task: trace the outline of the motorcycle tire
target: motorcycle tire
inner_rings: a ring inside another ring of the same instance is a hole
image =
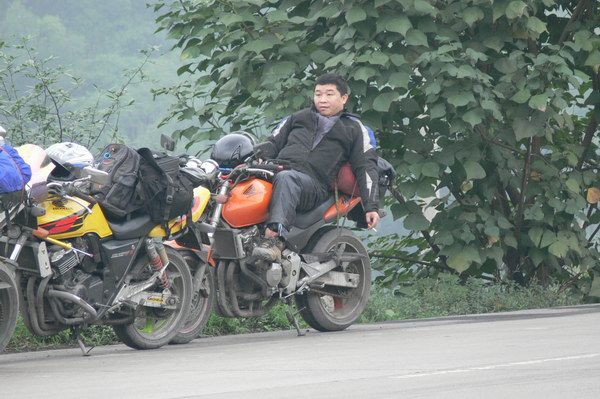
[[[192,273],[194,285],[190,309],[187,319],[178,333],[170,342],[170,344],[186,344],[200,336],[210,317],[213,307],[215,299],[215,285],[214,274],[211,267],[207,265],[202,271],[200,267],[202,261],[191,251],[185,251],[179,250],[180,253],[186,261]],[[196,275],[201,272],[203,275]]]
[[[371,267],[366,248],[360,240],[348,229],[339,230],[335,228],[326,230],[314,236],[307,246],[305,252],[320,253],[332,252],[342,244],[344,248],[344,253],[348,255],[357,254],[356,259],[343,264],[346,268],[346,272],[359,274],[358,288],[328,287],[338,295],[330,295],[309,291],[300,295],[296,295],[296,304],[302,317],[307,324],[318,331],[327,332],[344,330],[356,321],[362,313],[368,301],[371,284]],[[333,271],[342,271],[341,268]]]
[[[191,273],[184,258],[176,250],[166,247],[169,263],[166,270],[171,284],[170,289],[173,294],[178,296],[179,302],[176,310],[139,306],[136,310],[136,316],[133,323],[122,325],[114,325],[113,329],[117,337],[126,345],[135,349],[156,349],[169,343],[178,333],[187,318],[190,307],[193,287]],[[159,283],[150,289],[161,290]]]
[[[0,261],[0,352],[2,352],[8,344],[14,331],[16,325],[19,308],[19,297],[15,278],[13,272],[7,265]]]

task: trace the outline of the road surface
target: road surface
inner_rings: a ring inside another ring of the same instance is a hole
[[[0,355],[0,399],[20,398],[103,399],[138,398],[151,399],[234,398],[255,399],[272,398],[416,398],[505,399],[600,398],[600,304],[575,307],[353,326],[346,331],[328,334],[311,331],[303,337],[297,337],[294,331],[198,339],[185,346],[170,346],[151,351],[136,351],[120,345],[95,348],[89,357],[82,357],[78,349]]]

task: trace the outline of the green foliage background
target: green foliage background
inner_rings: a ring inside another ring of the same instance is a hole
[[[163,35],[155,35],[154,13],[142,2],[134,0],[68,0],[57,2],[38,0],[0,0],[0,88],[0,124],[16,134],[15,142],[34,141],[44,146],[56,141],[71,140],[98,147],[108,141],[123,140],[137,146],[157,146],[160,133],[157,127],[170,103],[166,97],[153,101],[152,86],[173,84],[179,81],[175,72],[178,58],[175,54],[164,54],[168,49]],[[56,106],[51,100],[49,92],[55,96]],[[60,127],[57,118],[58,114],[62,118]],[[163,132],[168,133],[169,125]]]
[[[184,60],[177,73],[187,77],[185,83],[160,90],[177,98],[169,117],[188,124],[174,134],[192,141],[213,139],[232,129],[244,128],[258,131],[279,118],[309,104],[313,78],[329,70],[347,76],[353,96],[348,106],[362,115],[363,121],[378,131],[382,154],[394,163],[399,173],[392,212],[412,233],[409,245],[400,245],[392,236],[382,239],[380,254],[414,259],[399,269],[396,263],[384,272],[390,284],[407,274],[444,271],[523,283],[555,278],[590,295],[600,295],[600,271],[595,238],[600,217],[595,204],[586,203],[586,192],[597,183],[597,143],[600,67],[599,2],[589,0],[386,0],[323,2],[308,0],[157,1],[158,23],[176,43]]]

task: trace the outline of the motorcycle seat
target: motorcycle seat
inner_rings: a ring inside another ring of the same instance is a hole
[[[149,215],[145,214],[141,214],[130,218],[130,219],[117,220],[107,221],[112,231],[115,238],[121,240],[139,238],[147,235],[157,224],[151,220]]]
[[[296,217],[294,221],[293,226],[301,229],[305,229],[316,223],[318,221],[322,219],[324,214],[331,205],[335,203],[334,195],[330,195],[323,203],[312,210],[304,213],[297,213]]]

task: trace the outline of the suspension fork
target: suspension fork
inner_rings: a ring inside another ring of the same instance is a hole
[[[227,179],[222,182],[220,186],[217,194],[215,197],[216,205],[211,216],[211,221],[210,225],[216,228],[220,222],[222,211],[223,206],[227,201],[227,197],[231,182]]]

